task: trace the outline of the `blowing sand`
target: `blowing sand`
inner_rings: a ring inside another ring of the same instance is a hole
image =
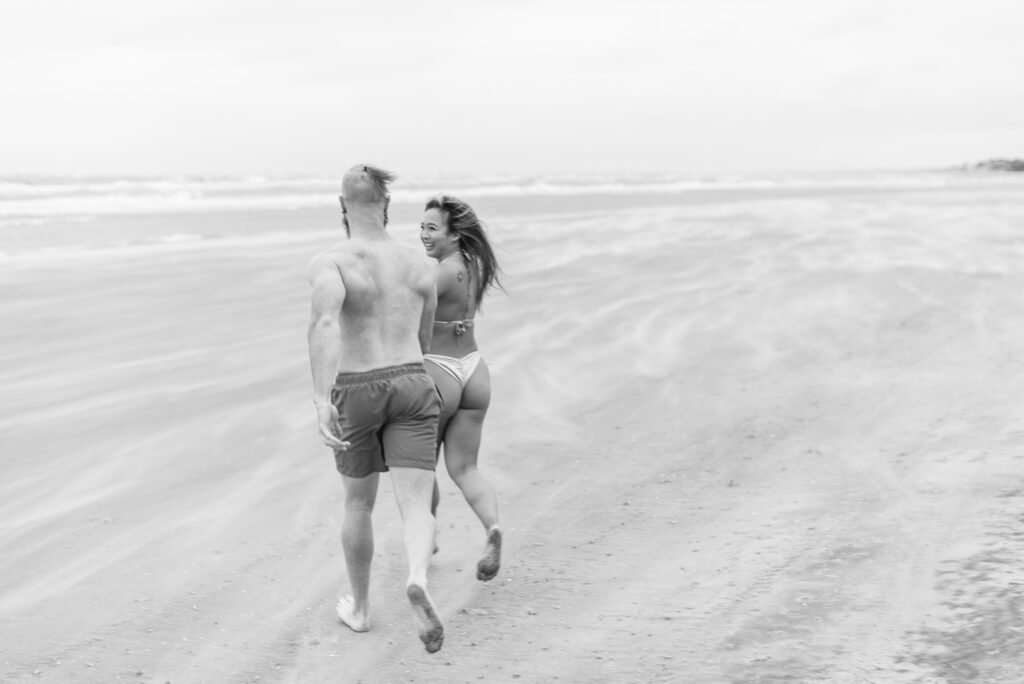
[[[3,367],[0,394],[0,680],[7,682],[499,682],[892,683],[1024,681],[1024,419],[1021,415],[1024,237],[1014,226],[1024,202],[1009,197],[994,214],[991,197],[879,193],[844,197],[755,199],[723,205],[667,206],[494,218],[510,294],[491,297],[476,331],[496,387],[480,458],[502,504],[503,567],[488,584],[474,578],[485,534],[443,470],[440,543],[429,585],[447,634],[439,654],[425,653],[404,593],[405,566],[393,496],[384,477],[375,516],[377,547],[371,590],[373,630],[358,635],[339,624],[334,607],[345,586],[340,544],[341,487],[330,453],[317,440],[306,356],[306,261],[318,246],[309,240],[270,246],[188,246],[59,264],[20,262],[0,267]]]

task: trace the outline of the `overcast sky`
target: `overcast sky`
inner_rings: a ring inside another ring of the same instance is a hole
[[[7,0],[0,30],[0,173],[334,173],[358,161],[377,163],[402,173],[461,172],[701,172],[941,166],[995,156],[1024,156],[1024,4],[1016,0],[945,1],[887,0],[681,0],[667,1],[416,0],[368,2],[281,0]]]

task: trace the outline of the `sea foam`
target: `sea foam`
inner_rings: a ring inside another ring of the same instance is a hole
[[[262,210],[292,210],[335,205],[338,191],[337,179],[324,176],[287,177],[243,176],[235,177],[96,178],[90,177],[0,177],[0,218],[24,220],[28,217]],[[509,176],[493,175],[399,179],[393,187],[392,201],[398,203],[419,203],[431,195],[442,193],[468,198],[497,197],[675,194],[699,191],[792,188],[892,187],[923,188],[968,182],[965,175],[937,172],[863,172],[855,173],[682,175],[678,174]]]

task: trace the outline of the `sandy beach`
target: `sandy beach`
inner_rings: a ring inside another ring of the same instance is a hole
[[[439,544],[429,584],[447,629],[444,649],[431,656],[419,644],[403,589],[405,565],[390,484],[384,477],[375,515],[377,542],[371,590],[375,629],[357,635],[338,623],[333,604],[345,585],[340,542],[341,482],[315,432],[306,346],[308,258],[337,234],[328,221],[245,238],[182,240],[54,258],[32,255],[0,261],[0,449],[0,682],[296,683],[608,682],[926,684],[1024,681],[1024,421],[1020,409],[1024,356],[1024,185],[1002,180],[937,186],[836,188],[586,200],[473,199],[499,247],[508,293],[489,298],[476,330],[495,385],[480,463],[497,488],[506,538],[505,564],[495,581],[480,584],[473,574],[484,533],[443,469]],[[418,208],[398,208],[392,229],[415,241]]]

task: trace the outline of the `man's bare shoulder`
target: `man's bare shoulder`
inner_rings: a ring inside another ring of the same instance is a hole
[[[435,261],[431,258],[426,256],[421,248],[417,246],[406,245],[410,258],[410,262],[413,266],[417,275],[421,278],[428,279],[432,284],[435,280],[437,266]]]
[[[317,254],[311,259],[310,266],[311,269],[328,267],[329,268],[342,269],[347,265],[351,265],[360,260],[364,250],[358,245],[354,244],[353,241],[348,241],[329,248]]]
[[[393,263],[400,264],[407,269],[411,269],[418,275],[425,273],[433,273],[433,260],[426,256],[422,247],[394,239],[380,244],[381,249]]]
[[[430,260],[425,253],[422,246],[394,239],[389,244],[399,253],[405,257],[417,262],[429,262]]]
[[[346,252],[339,246],[322,251],[313,256],[309,263],[307,271],[309,280],[312,285],[319,279],[327,276],[336,275],[340,276],[344,263],[351,257],[347,257]]]

